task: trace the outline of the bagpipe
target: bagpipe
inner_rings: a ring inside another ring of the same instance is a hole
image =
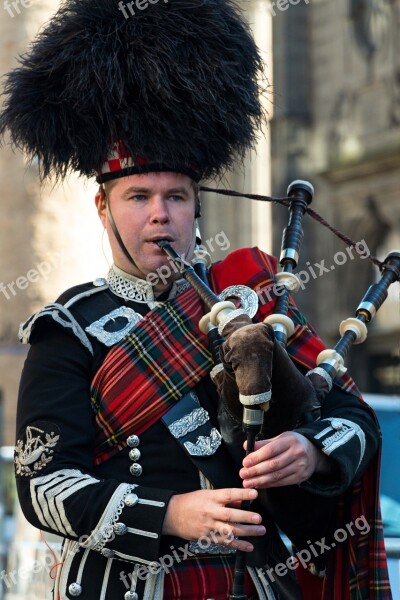
[[[314,193],[313,187],[309,182],[297,180],[288,186],[287,198],[277,198],[241,194],[228,190],[218,190],[202,187],[202,190],[259,200],[281,203],[289,208],[289,220],[282,237],[280,260],[281,271],[274,276],[279,290],[273,314],[268,315],[262,323],[253,323],[252,319],[257,311],[258,299],[257,293],[243,286],[232,286],[218,295],[211,290],[207,275],[209,259],[203,252],[194,257],[193,266],[177,254],[167,241],[157,242],[177,267],[182,275],[197,292],[208,312],[199,323],[200,330],[207,335],[215,366],[210,374],[227,409],[234,419],[242,419],[242,427],[247,439],[247,454],[254,450],[255,442],[264,425],[264,416],[268,413],[267,422],[280,423],[281,431],[294,429],[299,422],[314,421],[321,418],[321,408],[325,398],[332,388],[335,378],[346,372],[345,360],[352,345],[364,342],[367,336],[367,327],[387,298],[389,286],[400,279],[400,251],[391,251],[382,262],[374,257],[369,257],[381,270],[380,280],[368,288],[353,316],[342,321],[339,328],[340,338],[333,349],[326,349],[317,356],[317,366],[303,376],[289,357],[285,348],[295,329],[294,321],[288,316],[290,296],[301,288],[300,281],[295,272],[298,263],[303,236],[302,221],[306,212],[352,246],[356,243],[334,228],[310,208]],[[245,600],[244,587],[245,553],[237,551],[234,582],[230,600]],[[278,386],[281,396],[288,398],[288,404],[271,403],[272,393]],[[272,428],[272,435],[279,433]],[[241,304],[237,308],[237,296]]]

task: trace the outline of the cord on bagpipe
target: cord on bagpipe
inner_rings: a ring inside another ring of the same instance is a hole
[[[352,344],[364,342],[367,334],[366,325],[374,316],[387,297],[389,285],[400,280],[400,252],[392,251],[384,261],[369,257],[383,271],[380,280],[369,288],[356,311],[356,317],[344,320],[340,326],[341,338],[333,349],[323,351],[317,358],[317,367],[307,373],[306,378],[315,392],[312,404],[307,407],[309,419],[315,420],[321,417],[321,404],[332,387],[334,378],[346,371],[344,361]],[[280,290],[274,312],[263,321],[272,327],[275,340],[285,353],[286,342],[294,332],[294,324],[288,316],[290,295],[300,289],[300,283],[294,272],[297,266],[303,237],[302,218],[306,212],[337,234],[349,244],[355,246],[354,242],[331,226],[309,207],[313,197],[313,185],[304,181],[295,181],[288,187],[288,196],[282,199],[245,195],[250,198],[279,202],[289,208],[289,222],[283,234],[280,261],[282,269],[275,277]],[[250,316],[232,302],[223,300],[212,291],[209,285],[207,275],[208,264],[205,255],[195,258],[194,267],[179,256],[167,241],[160,240],[158,244],[178,267],[181,274],[197,292],[209,313],[202,318],[199,324],[201,331],[208,335],[210,349],[215,365],[210,375],[215,383],[224,371],[220,353],[222,343],[243,327],[253,324]],[[249,397],[239,386],[239,399],[243,408],[242,426],[247,440],[247,454],[254,451],[256,438],[260,434],[271,397],[271,389],[259,389]],[[244,590],[246,566],[246,553],[237,550],[233,588],[229,600],[247,600]],[[250,503],[242,503],[242,509],[250,508]],[[204,191],[226,191],[207,188]],[[220,297],[231,297],[223,291]],[[229,195],[244,195],[227,191]]]

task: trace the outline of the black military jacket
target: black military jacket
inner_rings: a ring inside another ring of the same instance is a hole
[[[94,465],[94,416],[90,401],[90,384],[110,348],[86,332],[86,328],[118,306],[128,306],[143,316],[149,309],[148,305],[124,298],[110,290],[103,279],[91,283],[76,287],[63,294],[56,303],[45,308],[25,323],[21,330],[21,339],[31,344],[21,378],[17,416],[16,471],[18,494],[22,509],[28,521],[41,530],[58,534],[65,540],[54,598],[61,599],[79,597],[86,600],[134,600],[138,598],[162,598],[162,578],[168,571],[162,561],[165,556],[186,557],[204,551],[193,542],[162,535],[163,522],[171,495],[199,489],[206,484],[198,469],[160,420],[138,437],[130,436],[124,449],[101,465]],[[285,551],[276,534],[275,523],[300,546],[307,540],[314,540],[330,534],[337,496],[362,474],[377,448],[379,435],[374,419],[356,397],[334,388],[325,402],[322,420],[297,430],[326,452],[329,448],[334,467],[330,477],[314,477],[303,485],[269,490],[263,507],[268,539],[258,544],[250,563],[259,598],[296,598],[298,594],[293,585],[293,574],[270,581],[261,568],[279,562]],[[216,463],[220,481],[213,481],[214,487],[241,486],[238,472],[243,436],[237,424],[233,423],[228,438],[215,455],[203,460]],[[200,404],[208,411],[212,425],[220,429],[218,417],[219,399],[210,378],[206,376],[196,388]],[[205,554],[227,554],[226,548],[208,547]],[[317,568],[323,569],[323,559]]]

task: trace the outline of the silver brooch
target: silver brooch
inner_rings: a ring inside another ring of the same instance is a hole
[[[100,342],[109,347],[119,342],[129,333],[133,326],[137,324],[143,317],[131,308],[127,307],[119,307],[93,323],[84,330],[89,333],[89,334],[97,338]],[[118,318],[123,318],[127,320],[127,324],[117,331],[110,332],[105,329],[105,325]]]
[[[235,285],[225,288],[218,296],[221,301],[224,301],[231,298],[238,298],[240,301],[240,308],[252,319],[256,314],[258,310],[258,296],[256,292],[247,286],[241,285]]]

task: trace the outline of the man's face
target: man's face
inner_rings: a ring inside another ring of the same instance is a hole
[[[123,241],[136,266],[132,265],[121,249],[111,228],[107,215],[104,194],[96,194],[96,204],[100,218],[107,231],[115,264],[125,271],[144,279],[148,274],[156,272],[159,267],[169,264],[168,257],[154,242],[158,239],[168,239],[175,250],[187,260],[192,258],[195,236],[195,192],[190,178],[186,175],[169,172],[157,173],[127,176],[116,180],[106,186],[108,200],[116,226]],[[171,269],[172,275],[176,273]]]

